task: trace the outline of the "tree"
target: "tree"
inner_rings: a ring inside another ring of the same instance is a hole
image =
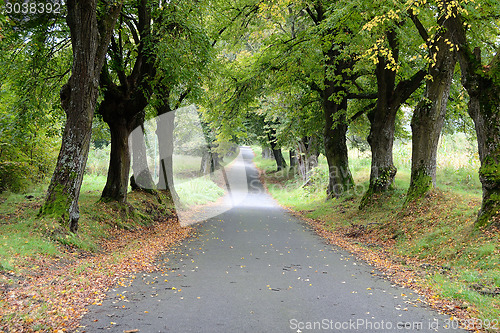
[[[99,7],[96,0],[67,0],[67,7],[68,13],[66,18],[70,31],[73,53],[72,74],[68,81],[61,89],[61,103],[67,117],[62,139],[62,143],[56,166],[47,194],[45,201],[40,211],[40,215],[49,216],[60,218],[68,225],[71,232],[76,232],[78,228],[79,213],[78,200],[84,171],[89,151],[92,122],[98,95],[99,75],[104,64],[107,49],[116,20],[120,12],[122,3],[108,3],[104,2]]]
[[[154,44],[154,53],[161,56],[156,57],[155,74],[151,104],[156,111],[157,127],[156,134],[158,139],[159,155],[159,171],[157,188],[168,192],[176,202],[178,198],[174,185],[173,170],[174,130],[174,120],[177,116],[177,110],[182,106],[199,101],[204,92],[202,88],[205,79],[210,72],[213,59],[213,43],[210,43],[207,31],[207,18],[211,12],[206,8],[211,2],[200,1],[195,3],[189,2],[171,2],[163,8],[162,24],[157,26],[156,33],[161,37],[159,42]]]
[[[446,14],[441,12],[437,22],[439,30],[432,39],[427,30],[410,8],[410,15],[429,52],[429,58],[431,62],[428,67],[428,76],[424,95],[414,111],[411,123],[412,133],[412,155],[411,178],[407,196],[407,202],[420,197],[436,186],[436,168],[437,162],[436,158],[439,140],[443,126],[456,63],[456,50],[448,45],[453,33],[442,25]]]
[[[422,69],[410,75],[399,70],[400,60],[401,39],[398,35],[398,26],[403,26],[403,22],[397,22],[396,24],[382,27],[382,38],[378,39],[377,43],[370,51],[375,64],[375,72],[377,84],[377,100],[376,107],[367,115],[370,122],[370,131],[367,140],[371,147],[372,157],[369,187],[362,200],[361,207],[367,204],[373,194],[386,191],[392,187],[397,170],[394,165],[392,152],[395,134],[395,125],[398,111],[403,104],[420,86],[427,72]],[[403,78],[398,81],[398,76]]]
[[[142,126],[145,118],[145,109],[149,102],[149,97],[152,92],[152,87],[151,79],[154,75],[154,60],[150,45],[153,41],[151,34],[151,8],[146,0],[140,0],[137,5],[137,15],[124,10],[120,18],[117,29],[117,38],[112,35],[111,42],[109,64],[103,66],[101,77],[101,86],[104,91],[104,98],[99,106],[98,111],[110,128],[111,136],[111,144],[110,161],[106,184],[102,192],[101,200],[125,202],[127,197],[131,160],[129,142],[129,136],[135,128]],[[128,65],[127,61],[134,49],[138,49],[134,64],[127,76]],[[138,150],[136,156],[142,151],[141,136],[134,136]],[[110,68],[114,71],[119,81],[119,85],[115,83],[110,73]],[[130,44],[129,40],[131,35],[134,43],[128,51],[124,44]],[[152,187],[152,179],[148,179],[147,175],[142,175],[147,178],[141,184],[149,183]],[[125,26],[129,29],[130,36],[125,35]],[[137,16],[138,20],[134,20],[133,16]]]
[[[117,29],[117,37],[112,37],[108,65],[103,68],[101,84],[104,90],[104,98],[99,107],[99,112],[111,128],[111,156],[107,182],[102,194],[102,200],[126,201],[128,188],[128,178],[131,162],[129,138],[133,130],[143,125],[145,118],[145,108],[151,103],[159,117],[172,110],[170,104],[178,90],[182,91],[178,97],[177,108],[188,94],[192,95],[200,81],[200,68],[208,59],[208,45],[199,17],[193,14],[193,5],[170,3],[156,7],[149,4],[147,0],[141,0],[137,5],[123,10]],[[142,170],[141,174],[134,173],[134,188],[153,189],[155,186],[145,158],[146,147],[143,135],[135,131],[132,140],[134,150],[132,166],[134,170]],[[158,133],[160,150],[165,151],[164,145],[171,145],[172,135],[162,133],[161,126]],[[170,161],[160,161],[160,185],[163,185],[164,170],[168,178]],[[117,77],[118,83],[114,82],[113,77]],[[107,69],[112,69],[113,74]]]
[[[500,225],[499,211],[500,207],[500,68],[500,48],[496,46],[487,65],[483,64],[482,50],[479,46],[473,47],[472,43],[468,38],[468,29],[473,28],[467,21],[468,9],[473,13],[476,8],[468,8],[458,3],[444,1],[439,4],[445,15],[444,25],[452,34],[452,43],[450,47],[458,50],[458,59],[461,69],[462,83],[469,95],[468,112],[474,122],[477,138],[479,156],[481,164],[479,172],[479,176],[482,186],[483,194],[481,207],[476,224],[479,226]],[[498,13],[498,4],[481,7],[481,16],[489,13]]]

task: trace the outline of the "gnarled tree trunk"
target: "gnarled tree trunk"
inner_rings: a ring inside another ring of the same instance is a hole
[[[263,147],[265,148],[262,148],[262,155],[261,153],[262,158],[266,159],[270,159],[274,158],[271,148],[267,147]]]
[[[426,89],[424,97],[417,106],[414,112],[411,123],[412,133],[412,155],[411,178],[406,201],[408,202],[422,196],[436,186],[436,167],[437,163],[436,159],[439,140],[443,125],[446,113],[446,109],[452,83],[454,71],[456,63],[456,55],[454,51],[450,51],[450,46],[444,41],[452,39],[449,31],[445,31],[444,33],[437,36],[435,41],[430,49],[431,55],[435,55],[435,64],[429,67],[429,73],[433,79],[426,80]],[[424,34],[425,41],[427,36]]]
[[[325,120],[324,139],[325,153],[327,160],[329,172],[329,182],[327,188],[327,198],[339,197],[349,190],[355,185],[349,168],[347,143],[346,142],[348,126],[346,118],[347,102],[347,98],[342,98],[340,102],[335,102],[330,100],[330,96],[334,93],[334,89],[330,86],[322,95],[323,103],[323,108]]]
[[[480,48],[472,49],[467,40],[463,20],[459,14],[456,13],[445,22],[445,26],[452,33],[453,41],[458,47],[458,59],[460,64],[463,84],[469,95],[468,112],[474,122],[477,136],[479,157],[481,163],[479,174],[483,192],[481,208],[476,223],[479,227],[494,225],[500,227],[500,105],[500,50],[500,48],[487,66],[482,65]]]
[[[134,129],[143,125],[145,117],[145,109],[148,104],[152,89],[150,81],[154,73],[154,58],[148,48],[151,26],[151,9],[147,5],[147,0],[140,0],[137,5],[138,11],[138,30],[140,38],[138,46],[138,53],[131,73],[127,76],[123,68],[116,69],[120,85],[114,83],[106,65],[103,69],[101,76],[101,85],[104,91],[104,98],[99,107],[98,112],[103,116],[103,120],[109,125],[111,132],[111,150],[107,181],[100,199],[106,201],[126,202],[128,189],[131,159],[129,145],[129,136]],[[111,45],[111,60],[119,63],[123,62],[117,43],[113,37]]]
[[[121,10],[121,2],[109,7],[106,14],[97,18],[97,0],[67,0],[67,15],[66,20],[70,30],[73,54],[72,74],[68,82],[61,90],[61,101],[67,117],[62,139],[62,143],[55,170],[49,186],[45,201],[40,211],[40,215],[60,217],[68,224],[71,232],[76,232],[78,228],[79,214],[78,199],[90,145],[92,122],[98,95],[99,77],[115,22]]]
[[[118,117],[109,119],[111,118],[103,118],[110,127],[111,137],[111,142],[110,161],[108,171],[106,184],[102,192],[101,199],[105,201],[111,201],[126,202],[128,188],[128,184],[130,168],[130,161],[129,136],[133,128],[128,124],[125,118]]]
[[[270,128],[267,135],[268,135],[269,143],[271,145],[271,149],[275,160],[277,165],[277,171],[280,171],[286,169],[286,162],[282,154],[281,148],[278,146],[277,141],[276,132],[274,128]]]
[[[375,109],[367,115],[370,122],[370,132],[367,140],[371,147],[372,157],[370,179],[369,187],[362,200],[360,207],[365,206],[370,200],[374,193],[383,192],[392,188],[397,170],[393,162],[393,148],[395,129],[395,123],[398,111],[400,107],[420,85],[427,71],[421,70],[407,80],[402,80],[396,86],[396,78],[397,72],[389,60],[379,56],[376,68],[377,86],[377,105]],[[392,52],[393,60],[397,65],[399,57],[399,50],[396,32],[392,30],[386,32],[387,41]]]

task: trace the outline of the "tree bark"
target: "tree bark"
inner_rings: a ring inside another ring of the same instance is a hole
[[[276,130],[275,132],[274,128],[270,128],[267,135],[268,135],[269,143],[271,145],[271,149],[275,160],[277,165],[277,171],[280,171],[286,169],[286,162],[282,154],[281,148],[277,145]]]
[[[146,44],[150,35],[151,9],[147,7],[147,0],[139,0],[138,5],[138,27],[140,38],[137,57],[130,75],[126,76],[123,69],[117,69],[117,75],[120,81],[120,85],[115,84],[112,79],[107,66],[103,67],[101,78],[101,85],[104,90],[104,98],[99,107],[98,112],[103,116],[103,120],[109,125],[111,132],[111,150],[107,181],[100,199],[106,201],[126,202],[129,182],[130,164],[129,136],[134,129],[143,125],[145,117],[145,109],[148,104],[152,89],[150,81],[154,73],[154,61],[153,56],[147,48]],[[119,48],[113,38],[111,46],[113,50],[111,57],[113,61],[121,63]]]
[[[372,154],[370,180],[369,187],[362,200],[360,207],[365,206],[369,201],[374,193],[384,192],[392,188],[392,187],[397,170],[393,163],[393,148],[395,129],[395,124],[397,113],[400,107],[420,85],[427,72],[423,70],[418,72],[409,79],[400,81],[396,87],[396,79],[397,71],[386,58],[379,56],[376,68],[377,86],[377,105],[375,109],[367,115],[370,122],[370,132],[367,140],[370,145]],[[396,32],[391,30],[386,33],[387,40],[393,56],[395,63],[398,63],[399,55],[399,51]]]
[[[436,41],[430,49],[431,53],[431,57],[435,57],[435,64],[429,67],[429,74],[433,78],[426,81],[426,89],[424,97],[417,106],[414,112],[411,123],[412,133],[412,155],[411,176],[410,185],[408,190],[406,202],[408,202],[421,197],[436,186],[436,167],[437,163],[436,158],[440,135],[443,127],[450,90],[452,84],[454,71],[456,63],[456,55],[454,51],[450,51],[450,46],[444,41],[452,39],[448,30],[442,34],[438,34]]]
[[[458,60],[460,64],[462,77],[462,83],[469,95],[468,113],[474,121],[477,137],[479,157],[481,164],[479,172],[479,176],[482,186],[482,205],[476,223],[477,227],[493,226],[500,226],[500,103],[500,80],[499,76],[500,70],[500,48],[487,66],[482,65],[480,48],[472,49],[467,40],[462,18],[459,13],[454,13],[445,23],[445,27],[451,31],[454,43],[458,46]]]
[[[213,163],[211,163],[212,159],[211,153],[208,147],[203,151],[202,155],[200,167],[200,172],[202,175],[206,175],[214,171],[213,168]]]
[[[298,162],[296,151],[294,149],[290,149],[289,151],[289,155],[290,169],[295,169],[297,165],[297,160]]]
[[[104,201],[109,201],[126,202],[129,182],[131,159],[129,143],[130,135],[134,129],[142,125],[144,120],[144,109],[148,102],[142,90],[138,87],[133,85],[128,85],[129,89],[124,89],[108,82],[103,77],[104,87],[105,87],[104,98],[97,111],[103,116],[103,120],[108,124],[111,132],[111,146],[110,159],[106,184],[102,192],[101,199]]]
[[[273,155],[277,165],[277,171],[280,171],[286,169],[287,165],[282,153],[281,148],[277,147],[274,149],[272,149]]]
[[[78,199],[89,150],[93,117],[98,95],[99,75],[104,62],[108,44],[109,44],[114,25],[121,10],[121,2],[109,7],[106,14],[97,18],[97,0],[67,0],[67,7],[68,12],[66,20],[70,30],[73,54],[72,75],[68,81],[61,90],[61,102],[67,117],[62,139],[62,143],[54,173],[50,183],[45,201],[40,211],[39,215],[59,217],[68,225],[71,232],[77,232],[78,228],[79,214]]]
[[[500,125],[500,83],[493,80],[485,72],[485,75],[477,77],[477,90],[473,92],[474,89],[468,90],[470,98],[468,109],[470,115],[474,121],[477,135],[479,156],[481,164],[479,172],[479,176],[482,186],[482,203],[480,212],[477,221],[477,226],[487,226],[491,225],[500,226]],[[497,64],[491,71],[499,72],[500,68]]]
[[[347,102],[347,98],[341,97],[340,102],[331,101],[329,97],[333,94],[333,90],[331,86],[322,94],[323,104],[323,108],[325,120],[324,139],[325,153],[327,160],[329,172],[329,182],[327,188],[327,198],[337,198],[350,190],[355,185],[349,168],[347,143],[346,142],[348,126],[346,118]]]

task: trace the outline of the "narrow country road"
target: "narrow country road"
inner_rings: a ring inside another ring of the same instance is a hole
[[[395,286],[374,274],[373,268],[344,251],[327,244],[302,222],[279,207],[263,189],[258,179],[258,172],[251,162],[253,155],[249,148],[241,148],[244,162],[240,167],[246,169],[248,192],[239,205],[197,225],[198,235],[185,241],[165,255],[160,264],[163,268],[163,273],[137,274],[129,286],[115,286],[101,306],[92,306],[82,321],[78,332],[122,332],[137,330],[142,333],[157,332],[400,332],[457,332],[449,318],[421,306],[417,300],[419,296],[410,290]]]

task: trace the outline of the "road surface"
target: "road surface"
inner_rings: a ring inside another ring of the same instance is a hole
[[[236,206],[197,225],[197,236],[186,240],[161,258],[160,262],[163,272],[136,275],[129,286],[115,286],[101,306],[93,306],[81,322],[78,332],[120,332],[137,330],[142,333],[157,332],[434,332],[458,332],[450,318],[422,306],[417,300],[419,296],[411,290],[396,286],[376,275],[372,267],[340,249],[328,244],[310,230],[306,224],[279,207],[263,189],[258,179],[258,173],[251,161],[253,154],[249,148],[241,148],[243,163],[232,167],[245,169],[247,180],[245,196]]]

